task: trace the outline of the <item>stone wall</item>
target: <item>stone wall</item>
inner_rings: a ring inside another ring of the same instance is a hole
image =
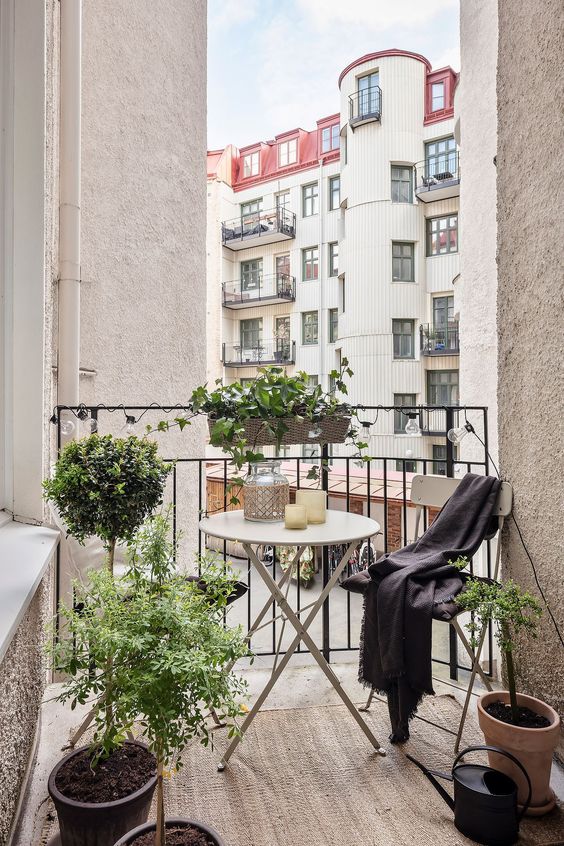
[[[0,846],[7,844],[14,814],[17,808],[18,800],[33,751],[45,681],[45,668],[40,646],[44,639],[44,625],[48,615],[51,576],[48,572],[30,604],[0,666]]]
[[[498,208],[498,239],[499,439],[502,476],[515,487],[514,511],[542,586],[560,628],[564,632],[564,546],[562,529],[564,430],[562,421],[564,314],[562,268],[564,261],[564,207],[562,139],[564,26],[561,0],[531,0],[527,3],[499,0],[497,204]],[[549,616],[544,612],[539,639],[521,644],[517,654],[520,688],[564,712],[564,651]],[[537,594],[531,565],[522,547],[514,524],[510,520],[503,546],[503,572]]]

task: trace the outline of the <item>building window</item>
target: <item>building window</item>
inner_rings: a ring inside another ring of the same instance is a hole
[[[278,281],[283,277],[290,275],[290,254],[283,254],[285,255],[276,256],[275,261],[276,274]]]
[[[340,158],[343,166],[347,164],[347,140],[346,135],[341,136],[340,154]]]
[[[447,178],[452,177],[457,173],[457,164],[456,159],[457,157],[455,140],[453,136],[428,143],[425,146],[425,168],[427,177]]]
[[[414,408],[416,405],[416,394],[405,394],[394,394],[394,407],[398,409],[402,407]],[[408,417],[399,410],[394,410],[394,433],[399,434],[405,434],[405,427],[408,421]]]
[[[329,179],[329,210],[337,210],[340,206],[340,176],[336,176]]]
[[[240,204],[241,217],[247,217],[259,215],[262,207],[262,198],[250,201]]]
[[[454,317],[454,296],[450,295],[451,296],[441,296],[433,298],[433,330],[445,330],[448,326],[452,324]]]
[[[404,459],[405,460],[396,460],[396,472],[403,472],[405,468],[406,473],[417,473],[417,461]]]
[[[277,357],[279,361],[286,361],[290,360],[291,354],[290,325],[290,319],[289,315],[280,316],[275,318],[275,331],[276,351]]]
[[[288,141],[282,142],[278,144],[278,163],[281,168],[297,162],[297,149],[298,139],[295,138]]]
[[[302,280],[307,281],[318,279],[319,265],[319,252],[318,247],[310,247],[302,250]]]
[[[427,256],[433,256],[457,252],[458,244],[458,217],[456,214],[444,217],[432,218],[427,220]]]
[[[380,111],[379,94],[379,72],[374,72],[358,78],[357,82],[358,100],[358,117],[364,117],[376,114]]]
[[[446,108],[445,107],[445,82],[439,82],[432,84],[431,97],[431,110],[432,112]]]
[[[240,341],[242,350],[246,350],[259,347],[262,336],[262,318],[255,318],[240,321]]]
[[[411,203],[413,200],[412,192],[413,182],[413,168],[408,166],[393,166],[391,168],[391,200],[395,203]]]
[[[258,259],[246,261],[241,263],[241,285],[243,291],[251,291],[260,288],[260,284],[262,279],[263,263],[262,257]]]
[[[321,132],[321,150],[323,153],[338,149],[340,141],[339,136],[340,128],[338,123],[328,127],[323,128]]]
[[[244,178],[255,176],[259,174],[259,153],[258,151],[244,156],[243,161],[243,174]]]
[[[338,275],[338,264],[339,246],[337,242],[329,243],[329,276],[334,277]]]
[[[434,444],[432,448],[432,455],[433,459],[432,470],[433,474],[447,476],[447,464],[446,460],[447,456],[447,450],[446,445],[442,445]],[[455,445],[453,448],[453,460],[457,460],[457,449]]]
[[[318,214],[318,182],[302,186],[302,213],[303,217],[311,216]]]
[[[333,308],[328,310],[329,326],[329,343],[335,343],[338,338],[338,308]]]
[[[344,275],[341,281],[340,291],[341,309],[341,313],[345,313],[346,298],[345,279]]]
[[[394,319],[392,322],[393,344],[393,357],[396,359],[414,359],[414,320]]]
[[[289,209],[290,205],[290,194],[289,190],[284,192],[281,192],[276,195],[276,209]]]
[[[308,389],[314,390],[319,384],[319,379],[318,375],[308,375],[308,379],[307,383]]]
[[[307,345],[316,345],[318,342],[318,311],[302,312],[302,344]]]
[[[319,444],[303,444],[302,449],[302,459],[304,463],[317,463],[320,458],[320,448]]]
[[[392,242],[392,281],[397,282],[414,282],[414,243]]]
[[[432,406],[447,406],[458,405],[459,401],[459,371],[432,370],[427,372],[427,403]]]

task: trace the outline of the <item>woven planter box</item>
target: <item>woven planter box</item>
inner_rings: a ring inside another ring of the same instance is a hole
[[[281,418],[289,429],[282,436],[281,444],[288,445],[310,443],[322,444],[327,443],[343,443],[350,428],[351,419],[347,416],[334,415],[314,423],[306,419],[300,421],[294,417],[286,418]],[[271,433],[263,421],[259,419],[249,419],[244,421],[245,437],[251,447],[266,446],[272,446],[277,444],[275,435]],[[210,435],[214,424],[214,420],[208,417],[208,423]],[[315,437],[309,437],[310,431],[319,429],[320,433]],[[277,421],[273,420],[271,425],[276,426]]]

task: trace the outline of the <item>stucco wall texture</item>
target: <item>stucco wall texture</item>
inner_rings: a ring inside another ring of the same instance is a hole
[[[43,627],[47,618],[50,577],[48,572],[33,598],[0,666],[0,846],[5,846],[8,840],[13,817],[33,749],[45,681],[44,663],[40,646],[43,642]]]
[[[499,444],[502,476],[515,486],[515,514],[559,628],[564,631],[564,535],[562,529],[564,430],[562,419],[563,374],[564,300],[561,271],[564,261],[562,114],[564,110],[564,23],[561,0],[499,0],[497,201],[498,205]],[[548,614],[544,612],[539,639],[520,644],[517,654],[521,690],[543,699],[564,714],[564,652]],[[531,565],[522,549],[515,526],[510,522],[504,540],[504,573],[536,592]]]

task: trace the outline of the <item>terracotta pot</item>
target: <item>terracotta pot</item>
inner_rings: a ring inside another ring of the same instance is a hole
[[[550,787],[550,778],[553,753],[558,744],[560,736],[560,719],[558,713],[548,705],[540,700],[523,694],[517,694],[518,706],[527,707],[536,714],[546,717],[551,724],[545,728],[526,728],[512,725],[499,720],[489,715],[485,709],[494,702],[500,701],[507,704],[510,700],[508,691],[494,691],[481,696],[478,701],[478,713],[479,723],[487,744],[500,747],[513,755],[522,763],[530,778],[532,787],[532,796],[527,815],[538,816],[548,813],[555,807],[555,796]],[[521,805],[526,801],[527,791],[526,781],[517,766],[507,759],[494,753],[488,753],[490,766],[503,772],[514,780],[518,787],[518,801]]]
[[[73,800],[63,795],[56,786],[55,781],[59,770],[65,762],[84,751],[89,746],[84,746],[75,750],[61,760],[51,772],[48,782],[48,791],[55,805],[59,822],[61,846],[113,846],[117,839],[134,827],[147,820],[153,795],[158,780],[155,774],[143,787],[128,796],[115,801],[103,803],[89,803]],[[147,747],[137,741],[126,741],[138,746]]]
[[[183,826],[190,825],[205,834],[219,846],[226,846],[225,842],[220,836],[217,831],[201,822],[183,818],[167,818],[166,822],[166,826]],[[156,826],[156,822],[151,822],[139,826],[128,832],[115,843],[114,846],[129,846],[135,838],[140,835],[155,830]]]

